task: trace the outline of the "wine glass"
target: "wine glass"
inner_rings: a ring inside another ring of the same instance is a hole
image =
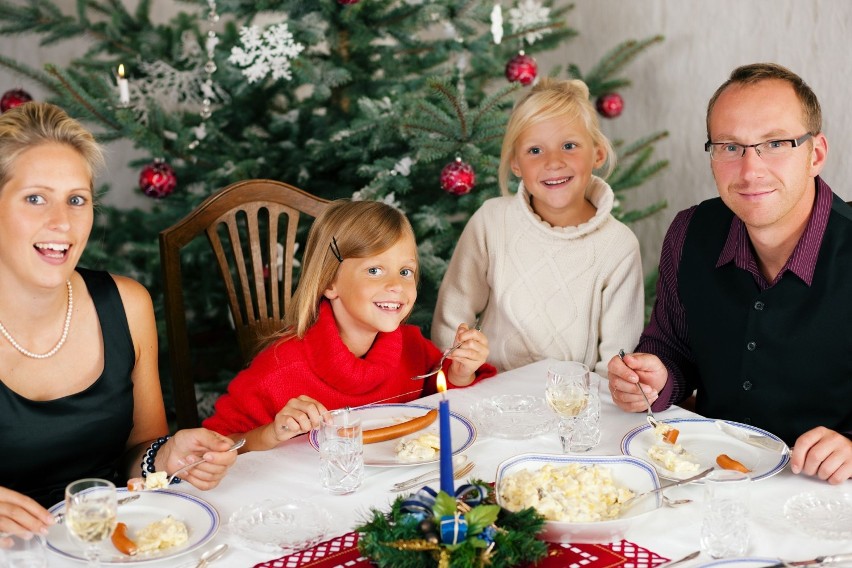
[[[100,544],[111,537],[116,525],[117,505],[115,485],[108,480],[93,478],[87,478],[72,482],[67,487],[65,493],[65,524],[71,537],[82,546],[90,568],[100,567]]]
[[[569,453],[572,440],[576,417],[584,410],[588,403],[590,388],[590,376],[589,369],[585,364],[577,362],[557,362],[549,366],[547,373],[547,385],[545,393],[548,405],[559,417],[559,424],[558,429],[564,453]]]

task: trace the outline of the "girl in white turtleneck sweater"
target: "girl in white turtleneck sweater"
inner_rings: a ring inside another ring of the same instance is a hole
[[[514,107],[503,142],[499,178],[503,196],[486,201],[469,221],[460,238],[440,289],[432,326],[432,340],[441,348],[451,345],[459,321],[473,322],[478,318],[490,344],[489,362],[501,370],[508,370],[546,358],[584,362],[601,376],[606,376],[606,362],[622,348],[630,349],[636,345],[643,325],[644,303],[643,279],[638,241],[630,229],[611,215],[615,194],[606,182],[592,173],[596,170],[607,176],[614,168],[615,152],[600,128],[587,86],[581,81],[544,78]],[[509,171],[522,180],[515,195],[508,194]]]

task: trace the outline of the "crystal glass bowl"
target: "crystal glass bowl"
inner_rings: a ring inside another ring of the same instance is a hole
[[[788,499],[784,506],[784,515],[791,523],[804,533],[816,538],[836,540],[847,540],[852,539],[852,493],[835,490],[803,492]]]
[[[530,438],[550,432],[555,432],[556,426],[556,417],[548,407],[543,397],[538,397],[526,395],[501,395],[481,400],[470,409],[471,417],[477,425],[478,429],[482,434],[499,438],[522,439]]]
[[[277,553],[286,552],[295,552],[318,544],[326,538],[330,529],[331,515],[327,510],[307,501],[292,499],[269,499],[246,505],[234,512],[228,520],[228,529],[240,543],[251,549]]]

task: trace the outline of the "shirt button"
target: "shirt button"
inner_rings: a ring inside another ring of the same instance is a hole
[[[756,348],[756,342],[752,341],[747,344],[747,349],[750,351],[754,351]]]
[[[747,391],[751,389],[752,388],[752,384],[751,381],[747,380],[743,382],[742,386],[745,391]]]
[[[756,301],[754,304],[754,309],[761,311],[764,309],[765,305],[762,301]]]

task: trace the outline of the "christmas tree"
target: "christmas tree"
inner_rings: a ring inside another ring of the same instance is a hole
[[[256,177],[285,181],[322,197],[382,200],[402,208],[415,226],[422,270],[418,302],[410,321],[423,327],[427,335],[438,287],[454,245],[467,219],[485,200],[499,194],[496,177],[503,128],[513,101],[542,71],[533,56],[560,48],[577,33],[567,24],[572,6],[557,7],[552,0],[393,0],[195,0],[164,25],[151,23],[151,0],[141,0],[132,13],[118,0],[87,0],[67,15],[51,0],[0,0],[0,33],[37,33],[45,45],[85,36],[89,50],[65,68],[32,69],[0,54],[1,64],[51,89],[52,101],[92,126],[101,142],[128,137],[151,158],[129,166],[141,169],[140,188],[156,201],[148,211],[101,206],[84,264],[137,278],[151,290],[161,322],[161,283],[157,234],[183,217],[205,197],[234,181]],[[616,44],[586,73],[570,63],[545,71],[548,75],[580,78],[587,82],[600,114],[612,119],[622,112],[619,91],[630,84],[620,73],[633,58],[662,37]],[[666,206],[661,202],[641,210],[627,210],[624,196],[667,165],[652,157],[654,143],[668,133],[659,132],[629,143],[615,140],[620,162],[610,181],[618,199],[614,214],[628,223]],[[196,333],[227,320],[225,302],[213,277],[195,282],[194,305],[187,306]],[[186,261],[200,268],[213,266],[202,246]],[[15,91],[4,104],[18,104],[26,94]]]

